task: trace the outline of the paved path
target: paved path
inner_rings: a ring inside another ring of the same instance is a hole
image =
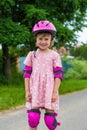
[[[83,90],[83,91],[76,92],[72,94],[68,94],[63,96],[60,96],[60,103],[59,120],[61,121],[61,125],[58,130],[87,130],[87,90]],[[26,113],[26,111],[23,107],[23,109],[8,113],[2,114],[0,114],[0,130],[28,130],[28,127]],[[44,113],[42,110],[42,114],[40,124],[38,130],[47,130],[47,129],[44,124],[43,117]]]

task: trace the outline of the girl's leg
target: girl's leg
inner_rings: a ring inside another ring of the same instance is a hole
[[[54,110],[46,109],[45,108],[46,113],[54,113]]]
[[[28,120],[29,126],[29,130],[37,130],[37,128],[39,124],[40,117],[40,113],[39,109],[32,109],[28,111]]]
[[[36,128],[31,128],[29,125],[29,130],[37,130],[37,126]]]
[[[46,109],[45,108],[46,113],[54,114],[54,110]],[[58,126],[56,126],[55,130],[58,130]],[[54,116],[54,118],[55,118],[55,117]],[[52,122],[52,124],[53,124],[53,123]]]
[[[57,126],[55,130],[58,130],[58,126]]]

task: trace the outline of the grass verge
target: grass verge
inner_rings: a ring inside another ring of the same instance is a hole
[[[11,86],[0,86],[0,111],[3,110],[9,109],[13,107],[15,108],[16,107],[20,105],[24,104],[25,100],[24,87],[22,86],[13,86],[9,85]]]
[[[87,80],[65,80],[61,83],[59,91],[60,95],[63,94],[69,93],[77,91],[82,90],[87,88]]]
[[[0,88],[0,111],[9,109],[14,107],[14,108],[20,105],[23,105],[25,102],[25,92],[24,87],[23,85],[17,86],[11,86],[13,85],[7,86],[1,85]],[[66,80],[62,81],[59,91],[60,95],[63,94],[69,93],[80,90],[85,89],[87,88],[87,80]]]

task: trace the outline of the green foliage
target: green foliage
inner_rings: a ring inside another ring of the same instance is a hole
[[[0,86],[4,85],[9,86],[9,85],[14,86],[23,85],[24,84],[23,81],[24,83],[23,74],[18,72],[14,69],[13,71],[12,69],[12,75],[11,79],[7,80],[9,79],[7,78],[2,74],[0,76]]]
[[[4,1],[0,1],[0,22],[2,22],[2,19],[7,18],[11,17],[10,18],[13,16],[12,15],[12,8],[15,4],[14,0],[2,0]],[[8,30],[7,29],[7,31],[8,31]]]
[[[76,43],[76,37],[73,30],[71,30],[68,26],[64,25],[60,22],[56,20],[54,21],[53,22],[57,29],[57,34],[56,38],[58,39],[57,46],[58,44],[58,47],[62,46],[66,43],[73,44],[71,43]]]
[[[0,21],[0,42],[1,44],[6,43],[11,46],[17,46],[15,45],[20,44],[24,42],[29,40],[29,32],[27,28],[23,25],[21,25],[12,21],[11,18],[6,18],[4,19],[0,19],[1,23]]]
[[[33,23],[34,26],[35,22],[37,22],[39,20],[46,19],[46,15],[48,14],[44,9],[38,8],[33,5],[29,5],[25,6],[25,15],[26,13],[24,21],[25,20],[26,22],[26,19],[28,23],[28,27],[31,28]]]
[[[0,5],[2,6],[7,5],[11,6],[15,4],[14,0],[2,0],[4,1],[0,1]],[[8,6],[4,7],[7,8],[8,8]],[[6,3],[7,3],[7,4],[6,5]]]
[[[71,63],[73,67],[69,69],[68,70],[64,77],[66,79],[87,79],[87,61],[82,60],[78,60],[76,59],[71,62],[69,63]]]
[[[85,12],[86,14],[87,4],[87,0],[64,0],[60,1],[62,0],[57,0],[51,1],[47,0],[43,2],[40,0],[39,1],[35,0],[30,3],[34,4],[35,2],[36,7],[45,9],[48,13],[49,12],[48,18],[49,17],[50,19],[54,19],[54,18],[64,24],[65,23],[68,21],[71,25],[73,25],[76,30],[80,29],[79,27],[83,26],[83,23],[80,21],[84,20]]]
[[[79,59],[82,59],[87,60],[87,45],[85,44],[82,45],[76,48],[73,48],[72,55],[73,55]]]

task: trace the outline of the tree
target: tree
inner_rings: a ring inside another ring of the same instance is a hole
[[[27,9],[28,7],[25,3],[25,1],[21,0],[4,0],[0,2],[0,43],[2,46],[2,65],[3,75],[7,77],[8,78],[12,77],[11,76],[10,58],[9,53],[10,47],[16,47],[20,44],[30,45],[29,44],[30,40],[31,41],[30,37],[31,33],[30,35],[31,27],[32,27],[31,24],[33,22],[30,23],[28,18],[27,17],[28,13],[29,13]],[[30,13],[32,10],[32,13],[30,14],[34,15],[33,12],[33,11],[35,12],[36,10],[36,15],[35,17],[36,19],[38,14],[38,19],[39,19],[39,17],[43,18],[42,17],[46,18],[45,15],[44,10],[41,10],[34,8],[32,8],[33,6],[30,7]],[[31,48],[33,48],[34,44],[31,44]],[[41,12],[40,16],[39,14],[40,10]],[[25,16],[26,14],[26,18]],[[28,25],[30,24],[30,26]]]
[[[34,5],[35,8],[43,9],[47,12],[47,16],[46,14],[48,20],[52,21],[55,25],[57,29],[57,35],[59,46],[64,45],[66,44],[64,43],[70,43],[68,44],[76,43],[77,41],[76,39],[77,37],[75,33],[75,32],[80,30],[80,32],[82,28],[86,26],[84,22],[86,20],[86,16],[85,18],[87,11],[87,0],[57,0],[51,1],[47,0],[43,2],[41,1],[43,0],[37,0],[29,1],[27,0],[27,4],[31,4]],[[31,18],[32,19],[35,15],[32,15]],[[35,14],[35,13],[36,12],[32,13]],[[27,18],[30,19],[30,17]],[[28,9],[29,11],[29,8]]]
[[[35,45],[34,44],[34,39],[32,38],[32,34],[30,33],[35,22],[39,21],[37,20],[46,19],[52,21],[55,25],[57,29],[57,40],[56,38],[57,43],[59,46],[66,45],[66,43],[72,44],[72,42],[76,43],[76,36],[75,31],[77,31],[82,30],[80,29],[86,25],[84,24],[87,6],[87,0],[62,0],[55,1],[57,0],[51,1],[47,0],[43,2],[41,1],[43,0],[31,0],[33,1],[27,0],[2,0],[4,1],[0,1],[0,44],[2,44],[3,58],[3,66],[5,71],[4,74],[8,76],[6,77],[9,77],[11,71],[8,72],[7,74],[6,69],[7,62],[11,61],[6,59],[9,59],[9,48],[12,47],[14,48],[14,46],[16,47],[20,44],[24,43],[25,47],[26,46],[32,47],[30,48],[33,49]],[[10,65],[9,63],[7,69],[8,70],[10,70]]]
[[[87,45],[85,44],[84,44],[80,46],[75,48],[76,47],[73,48],[72,55],[82,60],[82,59],[87,60]]]
[[[27,28],[23,25],[19,24],[21,23],[14,23],[16,22],[12,21],[11,14],[11,5],[13,5],[13,1],[9,1],[3,0],[5,1],[1,2],[0,11],[0,44],[2,44],[2,65],[3,75],[4,75],[8,78],[12,77],[11,76],[10,58],[9,55],[9,47],[11,46],[15,47],[18,44],[20,44],[24,42],[29,40],[29,32]]]

